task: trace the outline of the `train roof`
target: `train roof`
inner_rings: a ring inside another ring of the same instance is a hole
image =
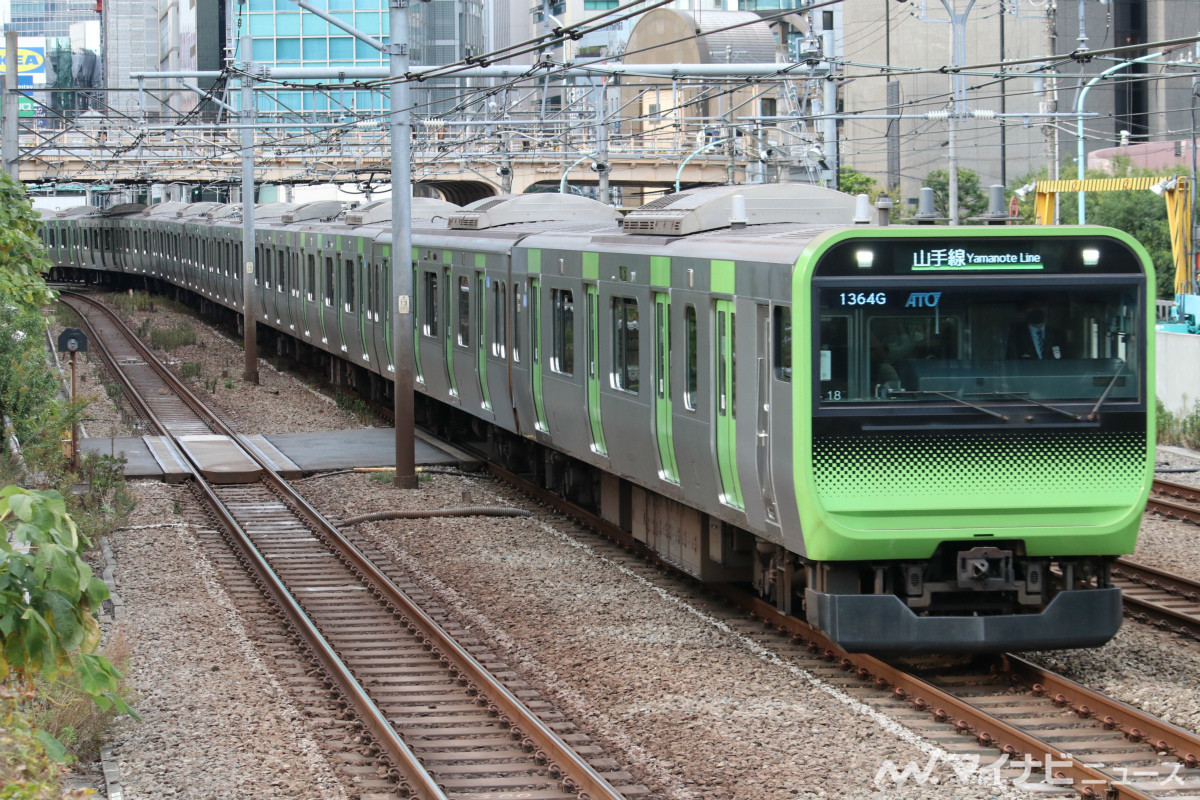
[[[347,211],[345,215],[345,224],[352,227],[390,223],[392,219],[391,206],[391,199],[384,199]],[[447,219],[453,214],[461,210],[460,206],[440,199],[413,196],[411,200],[411,216],[412,220],[433,220],[439,218]]]
[[[518,195],[504,195],[474,202],[450,217],[449,228],[453,230],[476,231],[517,224],[570,223],[590,225],[604,221],[615,222],[621,218],[616,209],[586,197],[562,193],[533,193]]]

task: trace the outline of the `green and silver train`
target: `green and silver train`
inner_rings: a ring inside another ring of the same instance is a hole
[[[1132,551],[1153,474],[1153,274],[1147,252],[1125,233],[1103,228],[872,226],[854,224],[853,197],[800,185],[754,185],[695,190],[668,195],[624,216],[584,198],[564,195],[501,196],[460,209],[438,201],[414,200],[411,310],[417,419],[452,437],[485,442],[501,463],[603,515],[678,567],[704,580],[743,582],[786,611],[802,615],[850,651],[915,652],[1089,647],[1110,640],[1122,622],[1121,599],[1108,574],[1113,558]],[[255,302],[262,346],[324,368],[332,379],[386,402],[391,396],[392,231],[386,202],[351,210],[329,203],[256,208]],[[64,212],[47,220],[43,233],[60,278],[150,288],[198,298],[206,312],[235,319],[243,310],[239,207],[167,204]]]

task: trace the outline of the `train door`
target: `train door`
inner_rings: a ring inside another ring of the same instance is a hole
[[[541,310],[542,299],[540,293],[542,279],[531,277],[529,283],[529,329],[531,376],[534,408],[536,419],[536,429],[544,433],[549,433],[543,393],[543,382]],[[530,257],[530,272],[533,272],[533,253]],[[540,251],[538,257],[538,266],[540,271]]]
[[[758,482],[767,520],[777,521],[776,503],[771,466],[770,412],[771,408],[771,379],[773,368],[770,355],[773,341],[771,310],[769,305],[761,304],[757,306],[756,330],[757,376],[756,430],[756,465]],[[786,309],[776,307],[781,311]]]
[[[655,426],[661,479],[679,485],[679,476],[674,445],[670,358],[671,351],[670,298],[668,292],[654,292],[655,314],[654,344],[655,348]]]
[[[415,247],[408,267],[411,273],[410,284],[411,288],[410,311],[412,322],[412,339],[411,348],[413,355],[414,382],[418,387],[426,385],[421,350],[421,314],[425,288],[421,284],[419,268],[419,257],[418,252]],[[388,330],[390,343],[390,322],[391,316],[389,308],[389,326]],[[402,263],[397,263],[395,269],[403,269]]]
[[[312,339],[314,327],[314,315],[316,311],[316,278],[318,266],[318,259],[312,238],[303,234],[284,234],[291,238],[292,247],[298,248],[300,279],[298,287],[301,311],[297,319],[299,329],[305,339]]]
[[[736,431],[736,362],[735,313],[733,300],[715,300],[715,323],[716,349],[715,356],[716,422],[715,427],[717,460],[721,486],[721,500],[725,504],[738,509],[744,509],[737,466]]]
[[[339,313],[339,330],[341,338],[341,349],[352,363],[364,363],[366,351],[363,339],[363,324],[361,306],[361,284],[364,240],[360,237],[344,237],[339,248],[340,258]]]
[[[486,360],[487,350],[487,280],[483,267],[484,254],[477,254],[475,275],[476,311],[476,333],[477,377],[482,409],[491,411],[492,407],[487,384],[487,364]]]
[[[319,268],[320,324],[322,343],[327,346],[338,343],[338,327],[340,320],[340,310],[337,305],[336,288],[337,260],[339,256],[335,237],[318,234],[317,239],[319,244],[321,264]]]
[[[376,314],[375,318],[376,324],[377,353],[383,364],[391,374],[395,373],[391,327],[392,314],[390,301],[391,295],[391,245],[376,244],[378,272]],[[381,368],[381,374],[388,374]]]
[[[445,268],[452,263],[453,251],[427,251],[420,265],[418,282],[413,283],[420,301],[415,305],[417,329],[419,334],[418,347],[422,380],[428,394],[441,398],[450,398],[450,378],[446,373],[446,341],[450,334],[445,330],[449,324],[445,316],[445,294],[449,291],[445,284]]]
[[[445,316],[448,328],[444,343],[445,362],[448,379],[449,394],[453,397],[459,397],[457,377],[455,373],[454,352],[456,348],[468,345],[470,341],[469,333],[470,307],[469,278],[465,275],[453,276],[452,263],[448,261],[444,267],[445,303]]]
[[[600,343],[599,334],[599,296],[597,283],[587,282],[585,286],[586,307],[585,316],[586,378],[586,392],[587,410],[591,433],[591,449],[599,455],[607,456],[608,452],[603,430],[600,401],[600,381],[598,372]],[[587,274],[589,257],[596,259],[596,254],[584,253],[584,269]]]

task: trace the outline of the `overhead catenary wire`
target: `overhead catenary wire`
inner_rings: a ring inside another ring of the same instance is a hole
[[[521,80],[515,79],[500,86],[492,87],[485,91],[475,88],[463,93],[460,101],[464,107],[469,107],[474,95],[477,100],[493,96],[498,92],[507,90],[520,84]],[[302,143],[312,141],[311,134],[304,132],[290,136],[264,140],[259,146],[277,148],[292,145],[298,146]],[[998,65],[1009,65],[1045,61],[1044,57],[1002,61],[979,65],[969,65],[957,69],[963,71],[971,69]],[[928,68],[920,70],[908,70],[902,74],[908,75],[924,74],[929,75],[936,73],[946,74],[949,70],[943,67],[938,69]],[[320,84],[319,87],[324,89],[341,88],[363,89],[366,85],[359,83],[354,84]],[[467,145],[480,142],[482,137],[477,136],[473,139],[450,141],[451,146]],[[1027,77],[1028,73],[1022,73],[1015,75],[1004,73],[995,78],[996,82],[1010,80],[1014,77]],[[1129,47],[1111,48],[1105,51],[1090,51],[1089,55],[1094,57],[1100,53],[1128,51]],[[1188,37],[1183,39],[1170,40],[1166,43],[1184,43],[1195,41],[1197,37]],[[680,110],[694,105],[698,100],[690,102],[685,99],[676,107]],[[331,144],[336,132],[331,131],[323,135],[326,143]],[[780,77],[785,77],[789,74],[788,69],[794,68],[793,64],[786,69],[782,69],[776,74]],[[1137,49],[1153,47],[1160,43],[1138,44]],[[806,115],[805,119],[812,120],[819,119],[826,115]],[[380,113],[373,118],[382,120],[387,118],[387,113]],[[911,99],[909,103],[915,105],[921,103],[923,99]],[[724,93],[729,93],[735,89],[737,85],[731,84],[731,88],[724,89]],[[362,121],[360,117],[353,122],[347,123],[347,128]],[[563,65],[554,69],[555,74],[565,69],[567,65]],[[640,115],[628,119],[645,120],[649,117]],[[856,115],[842,113],[841,117],[850,118]],[[231,153],[237,149],[232,147],[225,150],[226,153]],[[1068,57],[1058,59],[1059,64],[1065,63]],[[847,66],[849,62],[837,62],[839,66]],[[855,75],[856,80],[869,76]],[[303,85],[305,89],[313,88],[313,85]],[[766,82],[770,78],[765,78],[761,81]],[[620,141],[619,136],[613,141]],[[901,74],[896,71],[891,74]],[[539,74],[532,77],[541,77]],[[478,59],[486,58],[486,55]]]

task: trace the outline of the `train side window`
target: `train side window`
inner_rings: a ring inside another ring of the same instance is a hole
[[[374,307],[375,293],[375,283],[377,279],[377,275],[374,263],[369,264],[361,254],[359,257],[359,264],[363,274],[363,309],[365,317],[369,320],[372,319],[372,315]]]
[[[574,375],[574,303],[572,290],[555,289],[551,291],[552,315],[552,342],[551,369],[559,374]]]
[[[792,343],[791,316],[789,307],[776,305],[774,309],[773,340],[773,363],[775,376],[778,380],[790,382],[792,374]]]
[[[316,281],[316,260],[314,254],[308,253],[306,257],[307,272],[306,297],[308,301],[314,301],[314,289]]]
[[[460,276],[458,280],[457,331],[456,341],[459,346],[470,347],[470,282],[466,276]]]
[[[326,255],[324,275],[325,280],[324,297],[324,305],[328,307],[332,307],[334,302],[335,290],[335,275],[334,258]]]
[[[353,313],[355,311],[356,303],[356,274],[354,261],[350,259],[345,259],[344,264],[343,287],[343,303],[344,311]]]
[[[381,263],[380,279],[378,287],[379,291],[379,296],[377,304],[377,308],[384,313],[385,319],[389,317],[391,312],[388,303],[391,287],[390,280],[390,259],[384,258]],[[375,319],[379,322],[379,314],[377,313]]]
[[[266,249],[264,253],[261,247],[257,249],[262,257],[262,266],[263,278],[265,287],[269,290],[272,286],[274,263],[273,255],[271,249]]]
[[[696,306],[688,304],[685,309],[686,373],[686,384],[684,398],[686,408],[693,411],[697,410],[698,382],[698,322]]]
[[[424,275],[423,288],[423,332],[427,337],[438,337],[438,301],[437,296],[438,276],[435,271],[426,271]]]
[[[504,281],[493,281],[493,306],[494,310],[490,352],[493,356],[501,358],[505,357],[506,351],[505,334],[507,318],[507,288]]]
[[[285,293],[288,283],[288,261],[286,252],[282,250],[277,250],[275,259],[276,265],[276,275],[277,291],[281,293]],[[267,252],[270,253],[270,248]]]
[[[640,382],[639,312],[636,298],[614,297],[612,301],[613,365],[611,380],[613,388],[636,394],[639,390]]]

